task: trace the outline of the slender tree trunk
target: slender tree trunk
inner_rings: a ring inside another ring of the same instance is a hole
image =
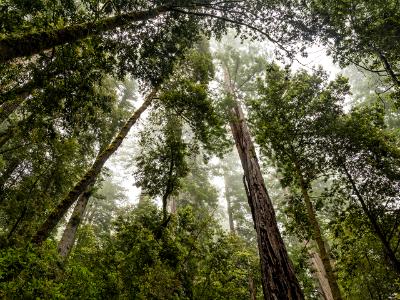
[[[58,250],[62,258],[65,260],[69,255],[75,242],[77,230],[79,226],[82,221],[91,193],[91,187],[89,187],[88,191],[81,194],[78,199],[71,216],[68,222],[64,231],[61,239],[58,246]]]
[[[295,166],[298,179],[301,190],[305,203],[309,220],[311,225],[314,237],[318,247],[319,254],[321,258],[332,293],[333,299],[338,300],[342,299],[339,287],[336,280],[336,277],[333,270],[328,253],[326,249],[325,244],[315,212],[315,210],[313,206],[307,190],[307,185],[301,173],[299,165],[295,161]]]
[[[177,210],[177,198],[176,196],[172,196],[171,198],[170,196],[170,213],[172,214],[176,214]]]
[[[0,39],[0,63],[6,62],[17,57],[30,56],[37,54],[47,49],[67,43],[72,43],[85,38],[98,34],[100,34],[119,27],[123,27],[133,22],[144,21],[155,18],[170,9],[166,6],[160,6],[156,8],[144,11],[133,12],[103,19],[95,22],[89,22],[70,26],[60,29],[46,31],[34,32],[18,36],[10,36]]]
[[[400,274],[400,262],[397,258],[395,253],[391,247],[389,242],[386,238],[379,225],[375,216],[371,212],[368,207],[363,197],[358,189],[356,184],[352,176],[348,170],[345,164],[343,162],[342,168],[348,180],[351,185],[354,192],[361,205],[361,207],[364,212],[369,220],[373,230],[381,242],[389,260],[390,260],[392,266],[394,270],[397,274]]]
[[[256,300],[257,293],[252,274],[250,273],[248,277],[248,281],[250,297],[250,300]]]
[[[325,300],[334,300],[330,286],[323,263],[318,253],[313,251],[311,252],[310,250],[310,258],[311,262],[313,265],[314,272],[313,273],[317,280],[318,280],[321,292],[322,293]]]
[[[235,234],[235,229],[233,217],[232,208],[231,198],[230,197],[228,185],[228,180],[226,172],[228,172],[225,170],[224,178],[225,192],[225,198],[227,203],[227,207],[228,219],[229,223],[230,233]]]
[[[75,203],[79,196],[83,193],[92,185],[96,182],[97,178],[100,173],[102,168],[106,162],[111,156],[118,149],[122,142],[129,132],[129,131],[139,118],[141,114],[145,111],[150,104],[157,93],[155,88],[146,98],[144,102],[140,108],[136,110],[130,118],[120,130],[118,134],[106,149],[98,155],[91,167],[82,178],[69,193],[53,210],[41,226],[32,240],[33,243],[40,244],[47,238],[71,206]]]
[[[253,143],[242,111],[238,103],[231,109],[231,120],[230,124],[232,132],[241,161],[244,172],[245,189],[248,194],[248,199],[252,214],[257,235],[257,239],[261,265],[262,283],[265,300],[304,299],[291,262],[289,258],[278,228],[273,206],[268,194],[261,172]]]
[[[396,74],[395,74],[391,65],[385,55],[380,51],[378,51],[378,55],[381,61],[382,62],[387,73],[391,78],[394,84],[398,87],[400,87],[400,81]]]
[[[28,209],[28,206],[26,205],[21,213],[19,217],[9,232],[7,236],[7,240],[10,240],[14,233],[17,229],[19,225],[22,221]]]

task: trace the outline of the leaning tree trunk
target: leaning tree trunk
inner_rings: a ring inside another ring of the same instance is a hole
[[[332,294],[334,300],[340,300],[342,299],[340,290],[336,280],[336,277],[333,270],[328,253],[326,249],[318,221],[316,217],[315,210],[311,202],[308,192],[306,183],[300,170],[299,165],[295,163],[296,172],[298,177],[299,183],[301,190],[305,203],[307,211],[308,218],[313,232],[314,238],[316,242],[318,247],[318,251],[323,264]]]
[[[361,207],[370,222],[372,229],[381,242],[388,258],[395,272],[400,275],[400,262],[390,244],[389,240],[387,240],[386,236],[379,225],[376,217],[370,210],[367,205],[352,176],[344,163],[343,162],[342,168],[355,194],[361,205]]]
[[[242,110],[237,101],[231,110],[231,120],[230,125],[232,132],[241,161],[244,172],[244,179],[245,185],[257,235],[257,239],[261,265],[261,278],[265,300],[304,299],[303,295],[296,277],[295,273],[279,231],[273,206],[265,185],[249,130],[245,121]]]
[[[80,195],[86,191],[92,185],[96,182],[97,178],[106,162],[111,156],[118,149],[122,142],[138,119],[151,103],[157,92],[155,88],[146,98],[144,102],[139,109],[137,109],[120,130],[119,133],[105,150],[98,155],[91,167],[82,178],[69,193],[66,198],[61,201],[54,209],[47,218],[45,222],[41,226],[32,240],[33,243],[40,244],[47,238],[68,210],[76,201]]]
[[[325,300],[333,300],[333,297],[331,289],[329,283],[327,279],[326,272],[321,259],[318,253],[313,251],[310,251],[310,260],[313,266],[313,273],[317,280],[318,280],[320,288],[320,292],[323,296]]]
[[[50,48],[68,43],[72,43],[85,38],[111,30],[119,27],[123,27],[133,22],[144,21],[155,18],[170,9],[166,6],[161,6],[156,8],[145,11],[141,11],[118,15],[97,21],[67,26],[67,27],[53,30],[34,32],[23,35],[13,36],[15,35],[8,36],[0,40],[0,63],[6,62],[14,58],[26,56],[31,56]]]
[[[89,187],[87,191],[81,194],[78,199],[76,205],[64,231],[61,239],[58,246],[58,250],[62,258],[65,259],[69,256],[73,246],[76,238],[76,234],[79,226],[82,221],[91,193],[91,187]]]

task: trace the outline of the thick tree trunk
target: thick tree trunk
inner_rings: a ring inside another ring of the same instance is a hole
[[[231,198],[230,197],[228,185],[228,181],[227,174],[224,174],[225,195],[225,197],[227,204],[227,209],[228,219],[229,223],[230,233],[235,234],[235,229],[233,217],[232,208]],[[226,171],[227,170],[223,171],[226,172]]]
[[[231,120],[230,124],[232,132],[241,161],[244,172],[245,185],[257,235],[257,239],[261,265],[262,283],[265,300],[298,299],[304,299],[291,262],[289,258],[284,244],[279,231],[273,206],[268,194],[261,172],[253,143],[242,111],[238,103],[231,109]]]
[[[63,233],[63,234],[58,246],[58,250],[63,259],[66,259],[69,255],[75,242],[77,230],[83,218],[91,193],[90,191],[91,187],[89,187],[88,191],[81,194],[78,199],[76,205]]]
[[[67,43],[72,43],[90,36],[103,33],[107,31],[112,30],[119,27],[123,27],[133,22],[144,21],[155,18],[170,9],[166,6],[161,6],[154,9],[143,11],[133,12],[103,19],[95,22],[89,22],[70,26],[60,29],[45,31],[29,33],[25,35],[17,36],[11,36],[1,39],[0,40],[0,63],[6,62],[17,57],[30,56],[37,54],[47,49]]]
[[[34,236],[32,242],[36,244],[41,244],[50,234],[71,206],[75,203],[79,196],[83,193],[92,185],[96,182],[97,178],[106,162],[119,147],[129,131],[139,118],[140,116],[147,108],[151,103],[157,92],[155,88],[146,98],[141,107],[134,112],[134,113],[121,129],[119,133],[105,150],[98,155],[91,167],[82,178],[69,193],[66,198],[59,203],[50,214]]]
[[[295,163],[295,166],[299,183],[301,190],[305,203],[310,224],[312,228],[313,234],[318,247],[319,254],[321,258],[332,293],[333,299],[338,300],[342,299],[339,287],[336,280],[336,277],[333,270],[328,253],[326,249],[325,244],[315,212],[315,210],[312,204],[308,193],[307,186],[299,167],[297,163]]]
[[[394,270],[398,274],[400,274],[400,262],[397,258],[395,253],[391,247],[390,244],[378,223],[377,219],[369,209],[363,197],[358,189],[356,184],[352,176],[348,170],[345,164],[343,162],[342,168],[347,178],[350,183],[355,194],[361,205],[362,210],[363,210],[370,222],[372,229],[375,233],[381,242],[389,260]]]

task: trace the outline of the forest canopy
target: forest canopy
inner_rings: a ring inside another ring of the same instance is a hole
[[[400,299],[400,47],[400,5],[398,1],[242,0],[86,0],[46,1],[3,0],[0,4],[0,298],[9,299],[313,299]]]

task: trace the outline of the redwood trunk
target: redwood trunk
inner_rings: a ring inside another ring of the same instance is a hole
[[[106,162],[119,147],[131,128],[151,103],[157,92],[156,90],[153,90],[146,98],[144,102],[140,108],[136,110],[129,120],[125,124],[121,129],[119,133],[105,150],[98,155],[91,167],[82,178],[69,193],[66,198],[59,203],[50,214],[34,236],[32,242],[36,244],[41,244],[50,234],[68,210],[76,201],[80,195],[86,191],[92,185],[96,182],[97,178]]]
[[[240,106],[237,102],[231,111],[231,120],[230,124],[232,132],[241,161],[244,172],[246,188],[248,195],[248,199],[252,214],[257,235],[257,239],[261,265],[261,278],[265,300],[304,299],[291,262],[289,258],[278,228],[273,206],[268,194],[262,175],[251,137]]]
[[[64,231],[61,239],[58,246],[58,250],[63,259],[67,258],[71,251],[75,241],[77,230],[83,218],[90,196],[90,190],[80,195],[77,201],[76,205]]]

